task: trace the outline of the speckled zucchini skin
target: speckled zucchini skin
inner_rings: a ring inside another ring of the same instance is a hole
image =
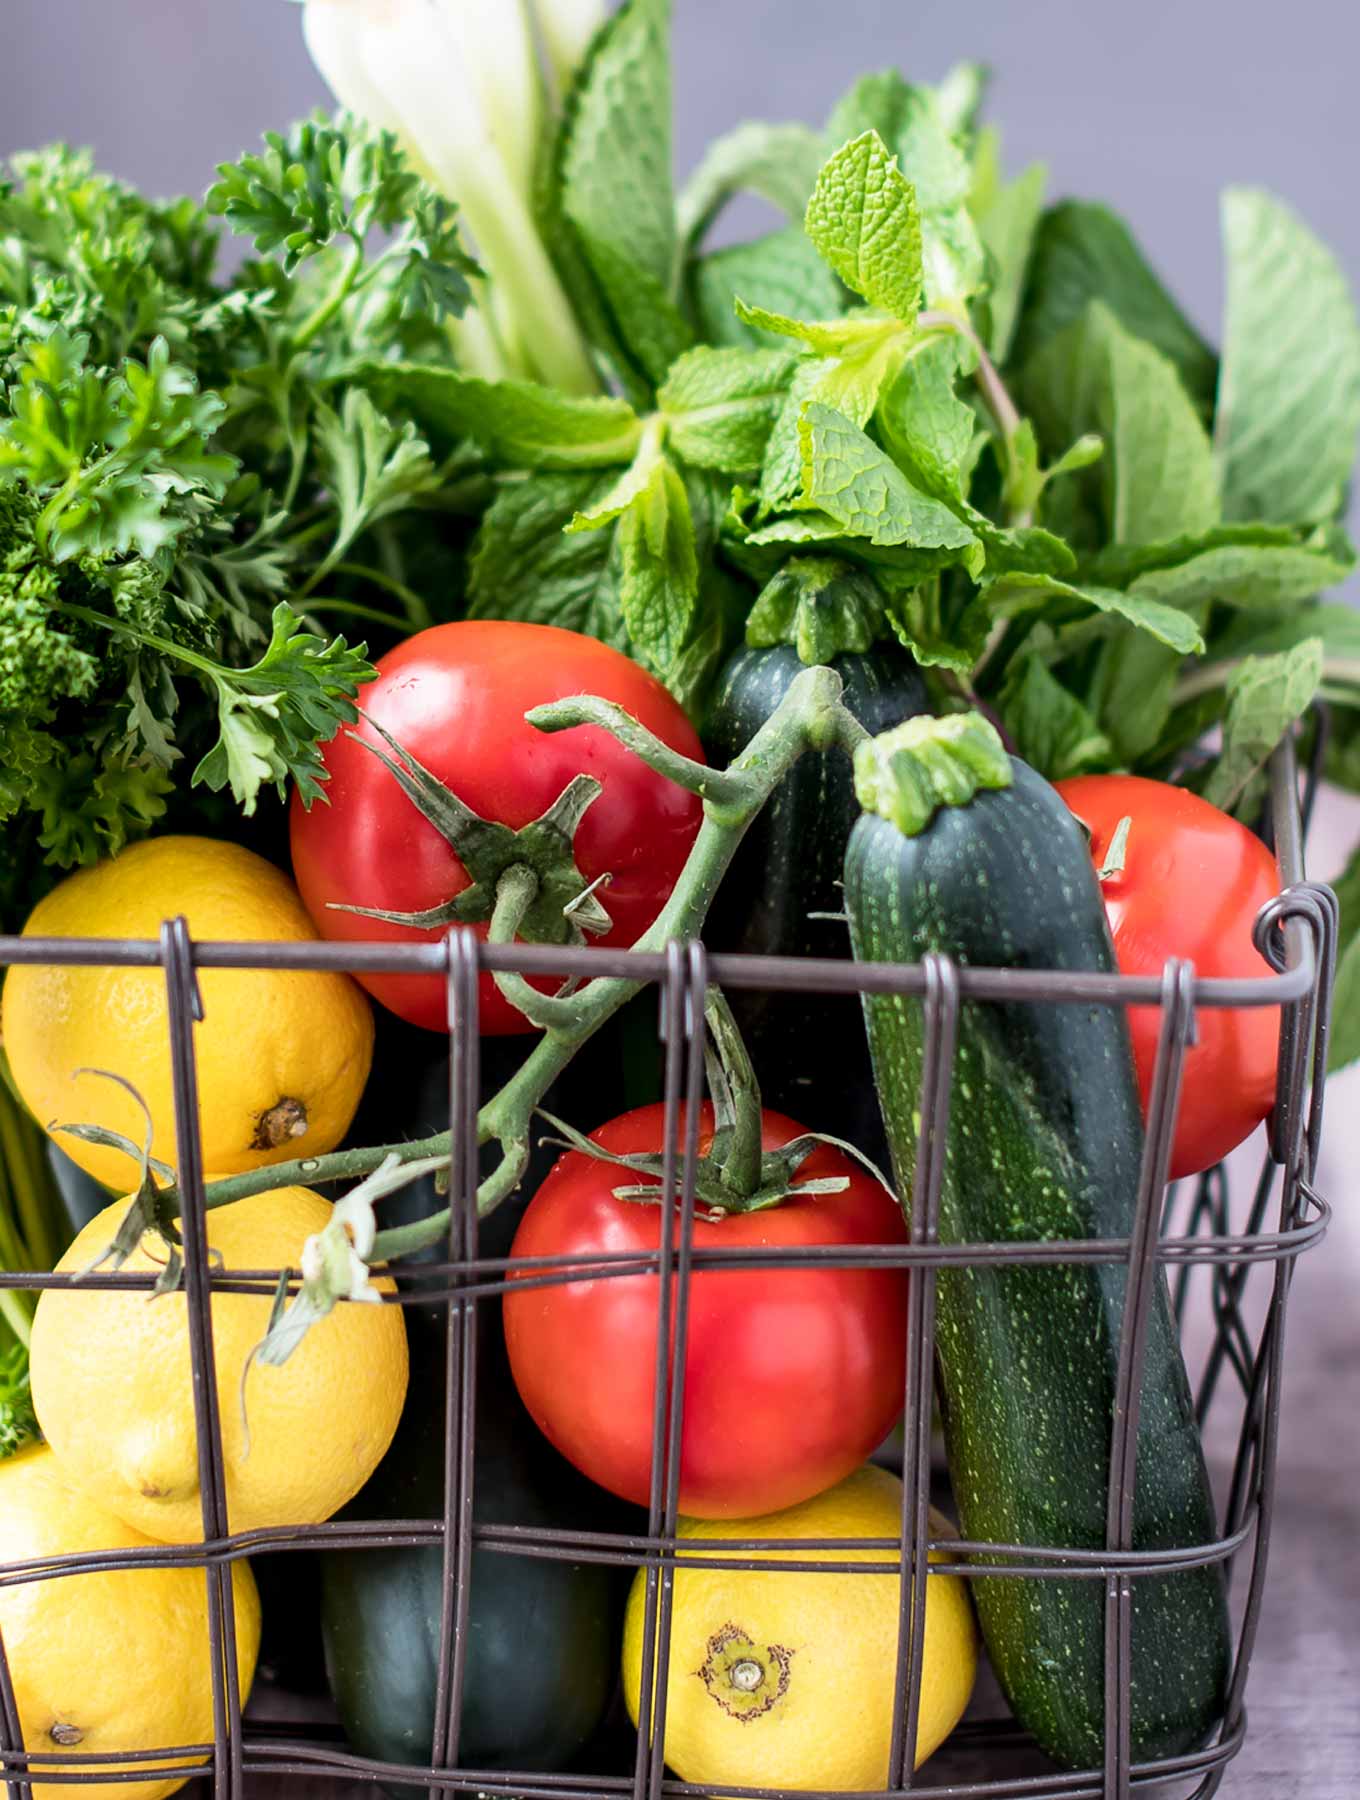
[[[846,959],[850,942],[842,920],[809,918],[808,914],[843,912],[841,884],[846,846],[858,812],[849,758],[838,750],[802,756],[752,825],[719,892],[704,935],[710,950]],[[728,996],[757,1069],[765,1103],[813,1127],[848,1139],[877,1160],[886,1152],[861,1018],[854,997],[734,992]],[[804,665],[791,645],[736,651],[720,674],[703,737],[706,751],[714,763],[730,762],[771,715]],[[915,661],[898,646],[883,644],[866,654],[842,654],[830,663],[845,682],[845,703],[872,735],[927,710],[927,694]]]
[[[993,1267],[938,1271],[937,1374],[950,1472],[965,1538],[1094,1550],[1105,1543],[1107,1472],[1125,1281],[1122,1266]],[[939,1230],[943,1242],[1119,1237],[1131,1232],[1143,1131],[1126,1026],[1120,1009],[1080,1005],[967,1003],[961,1016]],[[917,839],[868,813],[854,827],[846,862],[846,897],[855,956],[865,960],[914,961],[934,950],[963,963],[1024,969],[1113,970],[1115,963],[1100,894],[1081,832],[1052,787],[1017,760],[1014,786],[941,811]],[[1100,1763],[1103,1742],[1104,1582],[1093,1579],[1010,1578],[971,1583],[990,1657],[1017,1718],[1058,1762],[1083,1769]],[[1223,1572],[1217,1567],[1134,1581],[1132,1743],[1138,1760],[1182,1753],[1201,1742],[1220,1718],[1231,1652]],[[1136,1550],[1189,1546],[1216,1537],[1211,1492],[1164,1278],[1158,1277],[1150,1320],[1139,1429],[1133,1541]],[[871,1051],[900,1192],[911,1191],[923,1049],[923,1007],[917,999],[865,996]]]

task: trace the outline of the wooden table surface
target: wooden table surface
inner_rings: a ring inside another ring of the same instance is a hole
[[[1266,1593],[1247,1698],[1247,1740],[1219,1790],[1225,1800],[1360,1800],[1360,1181],[1360,1067],[1331,1081],[1319,1188],[1335,1208],[1332,1228],[1321,1246],[1299,1261],[1290,1298],[1278,1486]],[[1347,844],[1360,837],[1360,803],[1325,797],[1314,829],[1312,867],[1323,879],[1337,873]],[[371,1800],[375,1790],[361,1784],[297,1783],[262,1777],[247,1785],[250,1800],[326,1795],[327,1800]],[[990,1756],[985,1766],[945,1750],[929,1766],[931,1782],[996,1777],[1001,1773]],[[1226,1479],[1234,1422],[1227,1407],[1209,1431],[1209,1453],[1216,1480]],[[1036,1757],[1015,1763],[1014,1773],[1037,1773],[1049,1766]],[[1254,1274],[1258,1304],[1268,1273],[1260,1268]],[[1208,1293],[1202,1277],[1197,1299],[1203,1307]],[[1191,1346],[1203,1333],[1202,1312]]]

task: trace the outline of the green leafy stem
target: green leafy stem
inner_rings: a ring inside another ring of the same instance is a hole
[[[841,702],[842,682],[833,670],[819,666],[801,671],[777,710],[725,771],[692,761],[664,745],[618,707],[591,697],[567,699],[534,709],[527,717],[538,729],[552,733],[591,724],[610,731],[650,767],[704,800],[704,816],[693,850],[664,910],[633,948],[654,953],[700,932],[718,887],[748,827],[795,761],[806,752],[840,746],[851,756],[867,734]],[[549,1088],[586,1041],[645,984],[623,977],[597,977],[573,995],[540,995],[519,976],[497,972],[494,978],[503,993],[544,1027],[541,1039],[509,1081],[482,1107],[478,1120],[478,1144],[498,1143],[501,1157],[478,1188],[478,1212],[485,1217],[514,1191],[528,1163],[532,1120]],[[352,1149],[255,1170],[208,1184],[205,1203],[212,1208],[281,1186],[363,1178],[388,1165],[422,1171],[447,1167],[453,1141],[446,1131],[416,1142]],[[491,942],[512,940],[517,922],[534,899],[532,871],[518,865],[501,876],[489,935]],[[377,1233],[370,1259],[380,1263],[435,1244],[448,1235],[449,1213],[446,1209],[415,1223]],[[173,1189],[162,1196],[168,1206],[176,1197]]]

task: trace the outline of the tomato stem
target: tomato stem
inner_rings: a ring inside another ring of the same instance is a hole
[[[779,706],[727,770],[709,769],[673,752],[622,710],[591,697],[562,700],[528,715],[538,728],[553,731],[589,724],[608,730],[646,763],[704,798],[704,817],[691,854],[662,912],[633,948],[653,954],[700,934],[715,894],[749,826],[797,759],[810,750],[836,744],[851,750],[863,731],[841,702],[842,681],[832,669],[816,666],[800,671]],[[478,1188],[478,1215],[488,1216],[517,1187],[527,1160],[532,1117],[551,1085],[583,1045],[646,984],[622,977],[597,977],[560,1006],[532,1051],[502,1088],[482,1107],[478,1120],[478,1143],[500,1142],[502,1159]],[[258,1169],[209,1183],[205,1203],[211,1208],[278,1187],[361,1178],[394,1156],[400,1164],[451,1154],[451,1136],[447,1131],[420,1141],[348,1150]],[[440,1242],[448,1233],[449,1211],[444,1209],[420,1222],[378,1233],[372,1253],[376,1263]],[[517,889],[506,897],[503,928],[520,902]],[[558,997],[534,995],[533,1006]]]
[[[1130,815],[1120,819],[1110,840],[1105,856],[1097,876],[1102,882],[1125,870],[1128,841],[1133,820]]]
[[[705,1010],[711,1041],[709,1086],[713,1094],[716,1130],[727,1138],[721,1161],[722,1186],[738,1199],[748,1200],[760,1185],[762,1173],[762,1100],[755,1071],[731,1009],[719,988],[709,989]]]
[[[539,897],[541,884],[538,874],[526,864],[515,864],[505,870],[498,879],[494,906],[486,940],[493,944],[512,944]],[[576,1021],[578,1009],[574,1000],[539,992],[522,974],[506,971],[495,971],[492,978],[503,997],[541,1030],[557,1024],[569,1027]]]

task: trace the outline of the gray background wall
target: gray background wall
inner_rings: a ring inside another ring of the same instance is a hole
[[[984,59],[996,72],[991,115],[1004,123],[1011,162],[1046,159],[1057,192],[1106,197],[1126,214],[1196,320],[1212,331],[1220,306],[1216,194],[1230,180],[1269,184],[1337,248],[1360,287],[1360,212],[1354,197],[1357,147],[1353,71],[1360,52],[1360,10],[1342,0],[1119,0],[912,0],[675,0],[679,168],[690,168],[707,138],[748,115],[819,119],[855,74],[890,64],[931,80],[962,56]],[[302,46],[298,10],[286,0],[2,0],[6,23],[0,73],[0,152],[63,136],[92,146],[109,169],[157,191],[202,190],[214,165],[324,98]]]

